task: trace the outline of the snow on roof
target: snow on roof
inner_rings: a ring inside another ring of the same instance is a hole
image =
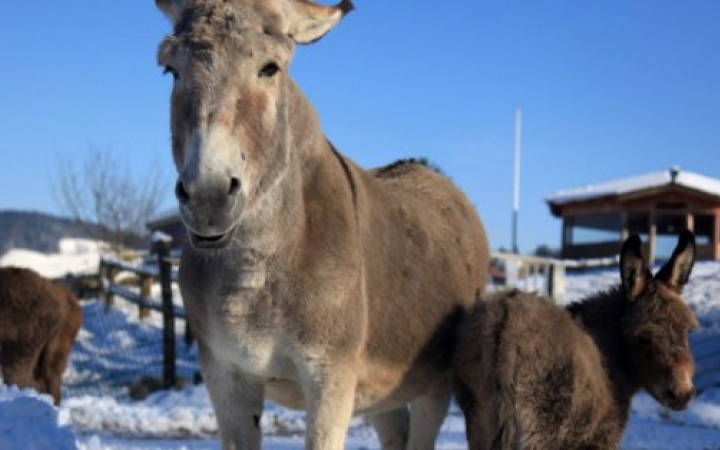
[[[720,197],[720,180],[692,172],[682,171],[677,165],[666,170],[602,183],[588,185],[576,188],[559,191],[547,197],[547,202],[553,205],[559,205],[609,196],[617,196],[632,192],[645,190],[663,186],[675,185],[684,187]]]
[[[179,212],[179,208],[175,206],[162,211],[161,211],[152,216],[147,222],[147,226],[151,228],[164,225],[168,223],[175,222],[180,220]]]

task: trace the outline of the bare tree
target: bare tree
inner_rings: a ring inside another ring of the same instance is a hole
[[[53,180],[53,192],[60,207],[81,224],[88,236],[107,242],[115,253],[121,252],[122,248],[146,233],[145,225],[152,215],[156,213],[167,191],[165,184],[166,177],[151,168],[145,172],[133,171],[115,152],[92,147],[83,161],[76,161],[60,157],[56,166],[56,175]]]

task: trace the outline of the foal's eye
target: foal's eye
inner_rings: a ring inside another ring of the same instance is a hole
[[[170,66],[165,66],[163,73],[163,75],[168,74],[172,74],[172,75],[175,81],[176,80],[180,77],[179,76],[176,70]]]
[[[262,77],[273,77],[280,69],[280,68],[276,63],[272,62],[270,62],[263,66],[261,70],[259,72],[259,76]]]

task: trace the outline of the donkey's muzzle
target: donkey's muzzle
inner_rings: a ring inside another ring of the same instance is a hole
[[[664,393],[662,399],[664,404],[674,410],[682,410],[686,409],[691,400],[695,397],[696,393],[696,389],[693,387],[687,390],[681,391],[669,389]]]
[[[239,220],[244,202],[241,189],[241,183],[238,177],[216,175],[212,177],[200,178],[183,177],[182,173],[176,184],[175,191],[180,207],[181,216],[189,231],[191,245],[196,248],[209,250],[223,248],[231,241],[232,233]]]

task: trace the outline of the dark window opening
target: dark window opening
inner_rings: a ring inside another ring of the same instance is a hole
[[[715,241],[714,237],[715,231],[715,216],[706,214],[694,214],[694,231],[696,238],[697,245],[706,245],[711,244]]]

